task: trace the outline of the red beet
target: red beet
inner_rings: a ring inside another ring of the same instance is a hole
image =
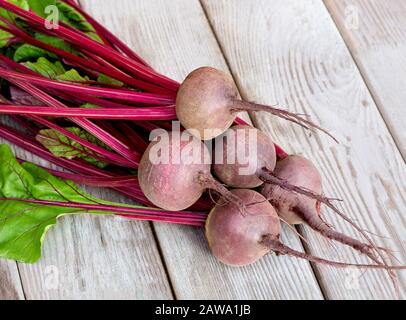
[[[215,154],[213,168],[215,175],[224,183],[229,186],[237,188],[254,188],[259,186],[264,183],[260,178],[265,168],[272,172],[276,164],[276,153],[274,144],[266,134],[259,130],[250,126],[240,125],[231,127],[223,136],[216,139]]]
[[[342,268],[349,267],[397,270],[405,269],[405,266],[386,266],[382,264],[370,265],[352,264],[339,262],[328,260],[297,251],[284,245],[279,239],[281,229],[277,213],[273,207],[262,195],[255,191],[247,189],[235,189],[230,192],[242,200],[246,208],[246,215],[241,215],[238,205],[228,201],[221,200],[211,212],[206,222],[206,236],[210,248],[213,254],[217,259],[226,264],[232,266],[243,266],[251,264],[255,262],[268,253],[272,252],[278,255],[288,255],[318,263]]]
[[[328,132],[304,118],[296,114],[269,106],[244,101],[240,100],[238,90],[231,76],[219,70],[209,67],[202,67],[191,72],[181,85],[178,91],[176,101],[176,110],[177,116],[184,127],[201,139],[206,140],[210,140],[222,134],[230,127],[237,117],[237,113],[244,111],[263,111],[268,112],[282,118],[296,123],[307,129],[310,127],[316,128],[328,134]]]
[[[327,204],[343,217],[346,217],[334,207],[327,198],[322,196],[322,180],[319,172],[312,162],[305,158],[300,156],[294,155],[286,158],[278,162],[273,174],[281,181],[276,185],[272,183],[265,183],[261,192],[271,203],[276,209],[281,218],[289,224],[306,224],[316,231],[328,238],[347,245],[377,261],[377,257],[375,253],[377,248],[372,244],[364,243],[335,230],[322,219],[320,212],[320,203],[322,202]],[[358,228],[359,232],[362,229]]]
[[[173,132],[169,133],[164,131],[147,148],[141,160],[138,170],[138,177],[140,186],[148,200],[158,207],[173,211],[180,211],[190,207],[201,197],[205,190],[211,189],[219,193],[227,199],[238,204],[239,200],[222,185],[218,181],[214,179],[210,172],[211,164],[211,156],[209,151],[205,144],[187,132]]]

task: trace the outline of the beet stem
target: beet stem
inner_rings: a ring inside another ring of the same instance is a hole
[[[132,50],[123,42],[113,34],[95,19],[85,11],[73,1],[67,0],[61,0],[68,4],[77,10],[81,14],[85,17],[87,21],[91,24],[101,37],[105,38],[108,41],[113,44],[113,46],[119,49],[130,58],[140,63],[149,68],[151,68],[141,57]]]
[[[28,75],[8,70],[4,68],[0,68],[2,78],[20,80],[40,86],[47,89],[52,88],[57,90],[61,90],[65,92],[69,92],[81,94],[86,94],[112,99],[118,99],[138,103],[143,103],[151,105],[170,105],[174,103],[174,98],[163,96],[151,93],[137,92],[132,90],[122,89],[116,89],[93,87],[74,83],[51,80],[40,76]]]
[[[138,167],[138,161],[137,157],[131,149],[121,141],[109,133],[99,127],[89,120],[80,118],[72,118],[71,120],[78,125],[93,135],[114,150],[119,154],[123,156],[129,161],[133,163],[132,167]],[[30,84],[15,80],[11,81],[20,88],[29,93],[47,105],[51,107],[64,108],[70,108],[64,104],[43,91],[34,86]]]
[[[128,58],[120,54],[109,47],[89,38],[88,37],[63,26],[59,26],[59,28],[53,30],[53,35],[57,35],[63,39],[83,49],[98,53],[98,55],[124,70],[134,76],[139,77],[149,82],[158,84],[162,87],[176,91],[179,87],[178,83],[168,78],[153,71],[142,64]],[[45,28],[46,20],[35,14],[29,11],[27,11],[15,5],[3,0],[0,0],[0,7],[1,7],[21,17],[29,24],[34,27],[40,28],[40,30],[46,32]]]
[[[79,118],[96,119],[125,120],[172,120],[176,119],[176,111],[174,106],[162,107],[140,108],[119,108],[121,109],[105,108],[92,109],[84,108],[70,108],[50,107],[19,105],[0,105],[0,114],[14,114],[19,115],[23,114],[28,115],[42,116],[59,117]]]

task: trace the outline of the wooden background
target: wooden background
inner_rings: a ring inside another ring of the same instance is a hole
[[[406,2],[399,0],[242,0],[80,0],[82,6],[138,52],[157,70],[180,81],[194,68],[207,65],[219,68],[232,74],[243,98],[270,104],[276,103],[293,111],[310,114],[314,120],[330,130],[342,143],[337,145],[323,135],[315,135],[262,113],[252,115],[252,121],[291,153],[301,153],[315,161],[323,175],[326,194],[346,199],[341,208],[366,229],[380,235],[375,241],[394,249],[399,260],[406,263],[406,129]],[[220,264],[210,255],[202,231],[195,228],[143,222],[130,222],[116,217],[65,217],[48,235],[45,242],[43,259],[35,266],[0,260],[0,299],[391,299],[395,297],[390,281],[384,272],[374,271],[341,270],[312,264],[289,257],[268,256],[253,266],[233,269]],[[306,228],[300,227],[299,231],[308,241],[303,243],[295,233],[285,228],[283,240],[292,247],[332,259],[359,262],[365,261],[362,257],[338,244],[326,241]],[[355,236],[354,231],[333,214],[324,209],[325,217],[340,230]],[[112,192],[92,189],[93,193],[104,198],[127,201]],[[406,272],[399,274],[403,298],[406,297]]]

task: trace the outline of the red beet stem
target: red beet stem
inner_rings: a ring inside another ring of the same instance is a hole
[[[125,157],[128,161],[132,162],[134,166],[138,165],[138,161],[137,156],[131,149],[122,142],[90,121],[86,119],[73,118],[72,121],[93,135],[114,150],[119,154]],[[52,107],[63,108],[68,108],[67,106],[39,89],[29,84],[19,81],[12,80],[12,82],[22,89],[26,91],[47,105]]]
[[[86,204],[74,202],[64,202],[40,200],[15,198],[0,198],[0,201],[15,201],[48,206],[75,208],[82,209],[86,211],[93,211],[118,213],[122,216],[127,217],[127,215],[131,218],[141,217],[151,221],[157,221],[187,224],[199,225],[203,224],[208,216],[205,214],[183,211],[178,213],[174,212],[151,208],[124,207],[111,205],[99,204]]]
[[[0,114],[15,114],[19,115],[23,114],[28,115],[59,117],[80,118],[97,119],[128,120],[176,120],[176,111],[174,106],[170,107],[137,108],[126,108],[118,109],[102,108],[98,109],[76,108],[57,108],[36,106],[16,105],[0,105]]]
[[[143,81],[130,76],[117,68],[106,63],[104,65],[96,62],[100,62],[101,58],[95,59],[96,55],[91,54],[87,52],[84,53],[94,59],[86,59],[47,44],[33,37],[12,25],[5,19],[0,17],[1,22],[10,24],[10,28],[0,25],[0,29],[13,34],[20,39],[20,40],[53,53],[64,59],[65,61],[69,61],[71,65],[83,68],[91,68],[93,72],[96,71],[103,74],[107,74],[113,78],[119,80],[128,85],[151,92],[174,97],[174,92],[170,90],[157,86],[148,82]]]
[[[7,79],[7,80],[12,79],[24,81],[47,89],[51,88],[65,92],[85,94],[112,99],[118,99],[123,101],[127,101],[135,103],[141,103],[151,105],[170,105],[174,103],[173,98],[164,97],[155,94],[138,92],[130,90],[92,87],[84,85],[72,83],[56,81],[39,76],[27,75],[12,71],[0,68],[1,77]]]
[[[60,25],[58,29],[52,30],[54,34],[76,46],[92,52],[96,52],[100,56],[118,67],[134,76],[138,77],[147,81],[158,84],[163,87],[176,91],[179,87],[178,83],[164,76],[160,75],[139,63],[126,57],[121,55],[107,46],[99,43],[97,41],[93,40],[88,37]],[[29,11],[23,9],[4,0],[0,0],[0,7],[1,7],[23,18],[27,23],[44,31],[50,31],[45,29],[46,20]]]

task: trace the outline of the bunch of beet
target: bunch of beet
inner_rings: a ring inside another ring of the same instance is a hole
[[[321,175],[311,161],[301,156],[282,154],[277,156],[275,145],[266,134],[257,129],[247,125],[234,125],[209,143],[201,141],[198,130],[161,132],[148,147],[142,158],[138,171],[138,177],[141,188],[148,199],[155,205],[167,210],[182,210],[194,205],[206,189],[216,192],[221,196],[207,218],[205,226],[207,241],[214,256],[224,263],[231,266],[243,266],[251,264],[270,252],[280,255],[289,255],[314,262],[337,267],[380,268],[387,270],[396,285],[394,270],[405,268],[389,266],[386,261],[388,250],[376,246],[361,228],[352,223],[365,239],[365,243],[337,231],[321,218],[321,204],[325,204],[346,220],[352,222],[332,204],[333,199],[323,196]],[[371,259],[373,264],[356,264],[332,261],[293,250],[280,241],[281,221],[290,225],[305,224],[328,239],[334,240],[350,247]]]
[[[297,155],[289,155],[272,142],[267,135],[238,119],[236,114],[242,111],[267,112],[308,129],[317,129],[333,137],[326,131],[303,116],[273,107],[241,100],[232,78],[222,71],[208,67],[199,68],[188,75],[182,85],[156,72],[134,52],[79,7],[74,1],[60,0],[56,2],[85,21],[88,29],[79,31],[76,25],[64,23],[54,30],[45,29],[45,18],[39,13],[19,7],[10,1],[0,0],[0,8],[9,14],[12,19],[0,18],[0,30],[10,38],[0,53],[0,77],[4,88],[0,88],[0,113],[9,115],[25,129],[21,131],[0,124],[0,136],[70,172],[47,169],[51,174],[83,184],[112,188],[148,207],[158,207],[165,210],[167,217],[155,217],[150,220],[205,226],[208,243],[214,255],[225,264],[239,266],[251,264],[270,252],[280,255],[288,255],[338,267],[380,268],[387,270],[394,280],[393,270],[406,268],[388,265],[386,261],[389,250],[376,246],[361,228],[353,224],[365,240],[358,240],[334,230],[321,216],[321,204],[326,205],[342,218],[351,221],[333,205],[333,199],[323,196],[321,177],[317,169],[309,160]],[[280,241],[281,221],[290,225],[305,224],[325,237],[351,247],[372,260],[372,264],[361,265],[330,261],[291,249]],[[33,70],[32,66],[42,61],[13,61],[10,52],[20,45],[28,45],[46,53],[49,65],[75,69],[79,79],[48,77]],[[56,154],[48,148],[50,139],[55,143],[75,148],[75,157]],[[170,131],[172,120],[179,120],[183,128]],[[201,212],[211,210],[207,219]],[[53,129],[53,136],[44,134]],[[136,169],[138,177],[133,177]],[[152,130],[152,142],[149,136]]]

